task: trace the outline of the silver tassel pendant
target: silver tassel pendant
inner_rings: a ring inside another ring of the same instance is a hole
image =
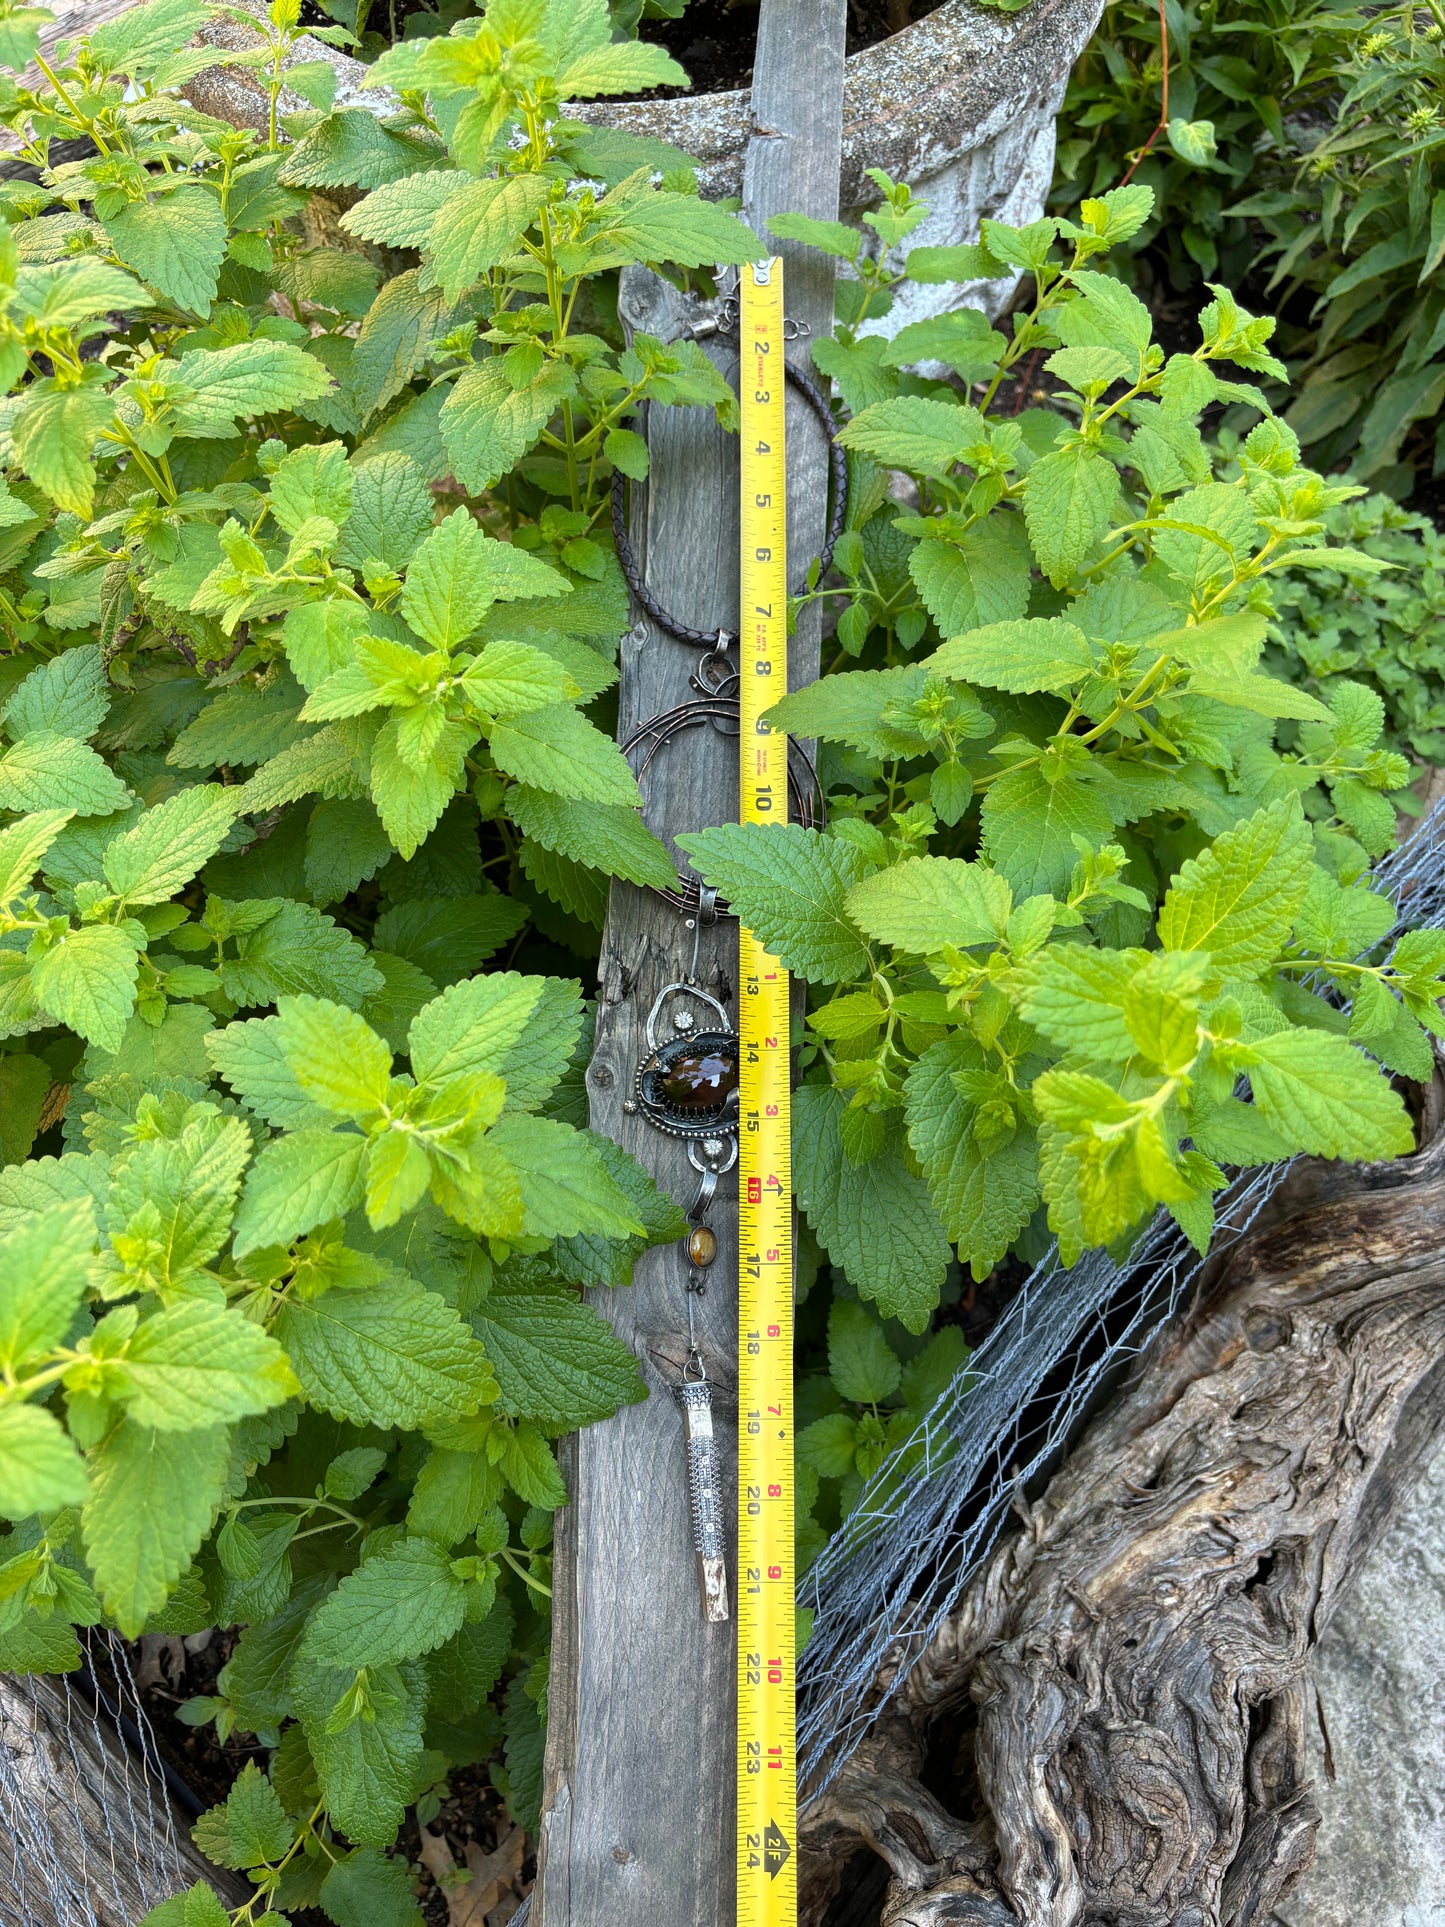
[[[675,1389],[682,1412],[687,1459],[689,1503],[703,1615],[708,1623],[724,1622],[730,1618],[721,1503],[716,1474],[711,1391],[705,1378],[687,1379]]]

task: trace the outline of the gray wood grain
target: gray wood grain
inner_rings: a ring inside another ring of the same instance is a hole
[[[0,1920],[7,1927],[133,1927],[153,1906],[204,1879],[230,1908],[251,1894],[250,1882],[211,1865],[191,1843],[188,1822],[172,1808],[164,1789],[103,1717],[94,1716],[67,1681],[52,1678],[0,1676]]]
[[[637,1356],[651,1396],[567,1442],[562,1467],[573,1499],[559,1516],[554,1582],[555,1622],[544,1799],[533,1927],[726,1927],[735,1919],[733,1813],[736,1637],[732,1623],[707,1626],[701,1618],[687,1509],[680,1417],[672,1393],[687,1351],[686,1267],[674,1247],[646,1254],[629,1289],[592,1298]],[[838,199],[845,0],[763,0],[744,213],[761,235],[768,215],[790,209],[835,219]],[[650,588],[689,626],[737,628],[738,448],[703,409],[654,409],[647,424],[652,476],[634,495],[633,536]],[[589,1080],[592,1123],[635,1153],[685,1207],[697,1184],[682,1148],[621,1109],[641,1052],[644,1018],[659,988],[687,971],[693,945],[676,912],[632,887],[614,884],[600,968],[602,998]],[[663,835],[737,819],[737,740],[705,725],[673,741],[643,781],[646,820]],[[698,1332],[711,1381],[730,1535],[736,1517],[736,1204],[725,1180],[711,1220],[720,1240],[712,1287],[697,1309]],[[690,698],[697,654],[642,620],[623,643],[619,731],[623,740],[643,720]],[[794,399],[789,406],[789,509],[794,583],[821,544],[826,519],[827,457],[818,423]],[[651,273],[626,271],[619,306],[625,327],[675,339],[699,310]],[[818,333],[832,328],[830,264],[788,260],[786,312]],[[732,1008],[737,930],[724,923],[701,935],[698,978]],[[819,627],[810,610],[791,643],[790,683],[807,684],[819,673]],[[714,339],[708,350],[731,377],[737,365],[731,343]]]

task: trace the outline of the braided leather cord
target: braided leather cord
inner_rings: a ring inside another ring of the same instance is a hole
[[[630,589],[641,608],[663,632],[693,647],[710,650],[725,647],[732,637],[722,629],[706,632],[684,625],[665,610],[648,588],[640,570],[626,528],[626,479],[620,470],[614,469],[611,496],[612,523],[616,553]],[[825,431],[829,453],[830,522],[818,566],[819,580],[828,571],[836,542],[843,531],[847,508],[846,459],[838,441],[830,405],[821,391],[804,373],[785,363],[786,375],[807,402]]]
[[[641,780],[655,759],[682,731],[709,723],[723,735],[739,734],[738,678],[735,671],[715,685],[694,673],[692,684],[701,692],[700,699],[683,703],[642,722],[619,747],[629,760],[646,745],[641,762],[635,766],[635,773]],[[797,739],[789,739],[787,773],[789,820],[811,829],[826,826],[826,800],[812,759]],[[646,888],[687,916],[698,916],[702,906],[702,882],[695,874],[679,872],[675,889],[649,884]],[[707,921],[718,915],[733,915],[727,902],[713,893]]]

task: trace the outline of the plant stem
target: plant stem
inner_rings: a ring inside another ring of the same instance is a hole
[[[503,1547],[500,1551],[500,1556],[516,1575],[527,1585],[550,1600],[553,1596],[551,1588],[535,1578],[525,1567],[509,1547]]]
[[[80,131],[94,142],[97,149],[102,156],[109,156],[111,151],[104,138],[90,121],[86,120],[62,82],[42,56],[36,53],[36,64],[74,118]]]

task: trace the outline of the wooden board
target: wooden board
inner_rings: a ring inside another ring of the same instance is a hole
[[[726,1927],[735,1919],[733,1862],[734,1626],[702,1621],[687,1510],[680,1418],[672,1392],[687,1351],[686,1268],[676,1247],[646,1254],[630,1289],[593,1298],[637,1356],[651,1396],[568,1442],[563,1467],[573,1500],[559,1517],[544,1809],[532,1927]],[[786,210],[837,218],[845,16],[843,0],[763,0],[743,214],[761,235],[768,215]],[[685,624],[737,627],[737,441],[719,431],[707,410],[656,409],[647,425],[653,474],[634,499],[634,538],[650,589]],[[636,889],[615,885],[603,947],[597,1044],[589,1075],[592,1123],[635,1153],[686,1207],[697,1184],[682,1148],[623,1111],[650,1006],[660,986],[686,972],[693,945],[676,912]],[[704,725],[662,751],[643,787],[647,821],[663,834],[737,819],[737,742]],[[711,1289],[698,1306],[698,1331],[712,1383],[730,1539],[735,1523],[737,1264],[735,1205],[725,1180],[711,1220],[720,1240]],[[619,732],[691,697],[697,653],[643,620],[623,644]],[[789,409],[792,578],[795,585],[824,537],[827,454],[817,421],[795,400]],[[626,327],[674,339],[699,312],[657,276],[628,270],[619,307]],[[779,246],[788,260],[787,313],[820,333],[832,328],[832,265]],[[731,999],[736,967],[736,927],[725,923],[702,935],[698,974],[705,987]],[[816,679],[820,626],[810,609],[790,645],[793,686]],[[731,377],[737,368],[732,345],[716,340],[708,349]]]
[[[39,40],[39,54],[52,65],[55,51],[60,43],[90,32],[128,10],[135,0],[49,0],[49,10],[55,18],[41,29]],[[36,79],[36,72],[27,75],[28,82]]]

